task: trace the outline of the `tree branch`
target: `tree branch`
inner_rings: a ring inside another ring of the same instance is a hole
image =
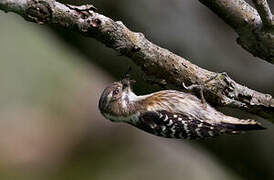
[[[199,67],[191,63],[187,60],[171,52],[152,43],[145,38],[143,34],[130,31],[122,22],[113,20],[101,14],[97,13],[95,8],[91,5],[75,6],[66,5],[50,0],[0,0],[0,9],[6,11],[11,11],[21,15],[27,20],[41,24],[54,24],[68,29],[77,31],[88,37],[92,37],[103,43],[107,46],[128,57],[134,61],[137,65],[141,66],[145,73],[149,75],[153,75],[159,79],[163,79],[171,85],[174,85],[178,88],[183,89],[183,83],[188,85],[195,84],[203,85],[206,99],[212,104],[220,106],[228,106],[236,108],[240,108],[244,110],[272,120],[274,120],[274,100],[271,95],[258,92],[237,83],[233,80],[225,73],[215,73]],[[214,80],[208,82],[209,78]]]
[[[269,22],[272,25],[274,21],[270,22],[270,15],[271,13],[266,3],[257,3],[256,7],[260,14],[251,6],[243,0],[198,0],[210,9],[221,18],[237,32],[239,36],[236,42],[253,55],[262,58],[270,63],[274,64],[274,30],[273,25],[269,26]],[[252,0],[255,2],[265,1],[267,0]],[[263,23],[268,25],[263,27]],[[262,28],[266,26],[268,28]]]
[[[252,0],[261,18],[263,25],[267,27],[265,28],[274,28],[273,14],[272,16],[272,14],[269,6],[267,0]]]

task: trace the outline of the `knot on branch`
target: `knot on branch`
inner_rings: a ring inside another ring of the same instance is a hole
[[[52,16],[52,10],[48,2],[40,0],[35,0],[31,1],[28,1],[27,7],[29,7],[26,10],[26,14],[25,18],[29,20],[33,21],[39,24],[44,24],[50,21]]]

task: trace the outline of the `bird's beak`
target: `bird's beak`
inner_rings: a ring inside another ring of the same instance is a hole
[[[129,78],[125,78],[122,80],[121,81],[123,88],[123,89],[130,88],[132,87],[130,86],[136,82],[135,80],[130,80]]]

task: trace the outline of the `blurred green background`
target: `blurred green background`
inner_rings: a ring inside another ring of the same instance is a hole
[[[12,13],[5,13],[1,11],[0,18],[0,179],[45,180],[88,180],[169,179],[217,180],[234,179],[274,179],[274,125],[263,119],[239,111],[228,109],[220,109],[224,112],[243,118],[253,118],[262,122],[269,129],[259,132],[252,132],[236,136],[225,136],[203,141],[194,141],[165,139],[148,134],[125,124],[115,124],[103,118],[97,109],[97,105],[100,94],[106,85],[122,76],[130,64],[134,69],[133,76],[139,80],[134,88],[137,94],[149,93],[155,91],[157,87],[149,86],[142,80],[142,74],[138,67],[134,66],[129,59],[121,56],[93,39],[87,38],[75,33],[54,27],[42,26],[27,22],[19,16]],[[197,1],[167,0],[126,0],[94,0],[92,1],[77,1],[78,4],[91,3],[97,7],[100,12],[116,20],[122,20],[124,24],[134,31],[143,32],[149,40],[178,54],[189,59],[194,63],[206,69],[218,72],[226,72],[235,80],[253,89],[274,95],[274,66],[254,57],[235,44],[236,34],[231,29],[209,10]],[[71,3],[76,1],[61,1]]]

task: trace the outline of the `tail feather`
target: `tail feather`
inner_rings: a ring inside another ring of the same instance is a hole
[[[241,120],[242,123],[222,123],[222,126],[226,129],[234,131],[243,131],[258,130],[262,130],[267,129],[260,124],[260,123],[253,120]]]

